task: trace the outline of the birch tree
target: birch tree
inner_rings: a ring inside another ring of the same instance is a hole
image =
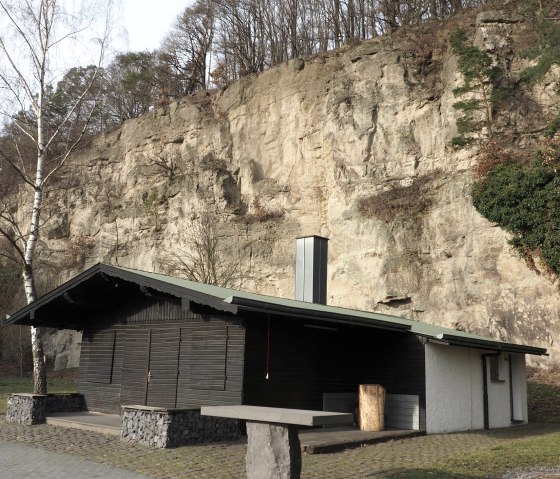
[[[102,7],[96,2],[96,8],[104,8],[101,33],[95,40],[95,48],[98,54],[95,71],[83,85],[81,91],[65,109],[65,113],[54,125],[50,120],[48,95],[53,91],[68,53],[84,49],[82,43],[94,29],[94,11],[80,4],[80,15],[75,15],[64,7],[71,4],[62,0],[0,0],[0,111],[3,123],[20,132],[13,146],[0,149],[0,161],[17,173],[22,185],[24,198],[31,206],[28,214],[19,217],[10,208],[0,208],[0,232],[11,244],[12,250],[7,256],[20,263],[27,304],[37,300],[35,260],[42,222],[41,215],[44,197],[49,181],[64,164],[83,138],[95,106],[88,94],[97,80],[105,54],[109,35],[110,1]],[[47,393],[46,373],[40,328],[33,326],[31,330],[34,377],[34,389],[36,393]],[[77,131],[73,128],[75,115],[79,109],[85,119]],[[89,114],[84,114],[83,108],[89,108]]]

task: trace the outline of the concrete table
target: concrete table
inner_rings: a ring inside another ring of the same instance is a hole
[[[298,433],[299,426],[307,426],[342,425],[352,423],[354,415],[346,413],[276,408],[244,405],[234,406],[206,406],[201,408],[201,415],[224,417],[245,420],[247,427],[248,442],[246,459],[247,479],[299,479],[301,472],[301,448]]]

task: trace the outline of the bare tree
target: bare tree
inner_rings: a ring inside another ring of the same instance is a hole
[[[218,218],[216,214],[205,209],[204,211],[195,215],[186,234],[186,248],[167,253],[167,257],[164,261],[164,265],[168,273],[193,281],[225,287],[231,287],[240,288],[249,276],[249,268],[244,266],[244,255],[242,246],[225,238],[220,235]]]
[[[60,59],[64,48],[68,49],[92,22],[91,18],[77,17],[65,10],[62,0],[0,0],[0,11],[4,23],[0,37],[0,90],[5,96],[1,113],[5,122],[20,132],[19,141],[12,148],[0,150],[0,159],[17,173],[32,205],[30,213],[20,218],[8,210],[0,210],[0,233],[8,240],[14,251],[13,259],[17,260],[21,267],[27,303],[32,303],[37,297],[34,262],[41,228],[43,201],[48,182],[64,164],[83,138],[96,101],[88,96],[96,81],[105,53],[109,30],[108,22],[104,24],[102,36],[96,41],[99,54],[97,66],[81,87],[81,92],[73,97],[64,114],[54,126],[49,121],[49,95],[53,90],[57,78],[56,61]],[[38,328],[31,328],[35,393],[46,393],[47,387],[41,332]],[[69,136],[63,136],[79,110],[83,120],[80,130]],[[109,20],[110,5],[109,1],[104,18]],[[89,115],[82,110],[89,107]]]
[[[187,7],[177,19],[171,31],[164,40],[161,50],[161,61],[165,62],[171,66],[173,74],[181,78],[182,89],[177,93],[182,95],[192,93],[197,90],[207,88],[207,75],[209,70],[215,26],[215,7],[214,2],[204,2],[197,0],[191,7]]]

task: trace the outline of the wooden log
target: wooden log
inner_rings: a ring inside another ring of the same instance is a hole
[[[359,408],[360,430],[365,431],[382,431],[384,428],[384,415],[385,393],[385,389],[383,386],[375,384],[363,384],[359,386]]]

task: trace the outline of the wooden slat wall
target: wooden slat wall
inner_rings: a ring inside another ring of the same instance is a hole
[[[92,331],[84,338],[86,342],[90,347],[89,352],[91,360],[89,364],[88,372],[90,381],[103,384],[111,384],[113,368],[113,362],[116,334],[116,330],[102,330],[98,331]]]
[[[189,328],[181,328],[181,335],[183,339],[181,346],[180,367],[182,378],[190,389],[213,390],[221,391],[225,390],[226,374],[227,340],[227,325],[222,322],[216,322],[211,329],[198,330]]]
[[[244,330],[241,325],[235,322],[225,322],[217,317],[209,320],[196,319],[181,326],[181,340],[179,370],[179,378],[177,394],[177,407],[198,407],[205,405],[241,404],[244,351]]]
[[[171,325],[164,329],[161,324],[156,328],[152,326],[151,330],[149,364],[149,370],[151,374],[151,379],[148,385],[147,401],[146,405],[150,406],[167,407],[172,408],[176,407],[176,396],[177,386],[179,350],[180,328],[178,325]]]
[[[248,404],[321,410],[324,392],[356,392],[359,384],[382,384],[390,394],[410,394],[419,396],[420,410],[420,428],[425,427],[425,395],[424,346],[413,336],[385,331],[339,326],[336,331],[307,328],[297,321],[276,319],[270,321],[269,380],[266,379],[268,324],[266,320],[247,320],[244,389],[243,403]]]
[[[127,328],[125,336],[125,348],[122,369],[122,383],[120,401],[122,405],[145,405],[146,401],[147,385],[147,377],[149,362],[149,347],[151,335],[151,330],[148,328]]]
[[[122,370],[122,364],[124,348],[124,330],[121,326],[104,330],[84,330],[81,348],[78,391],[82,393],[86,399],[86,405],[88,409],[104,412],[113,412],[118,411],[119,405]],[[114,352],[107,347],[97,349],[96,338],[100,336],[114,336]],[[102,365],[110,372],[110,381],[101,383],[97,381],[101,375],[99,369]],[[112,357],[112,369],[110,366]]]
[[[240,323],[224,318],[204,317],[180,309],[180,304],[153,299],[128,306],[108,315],[90,318],[88,323],[98,325],[95,329],[84,329],[78,386],[78,391],[84,394],[88,409],[95,411],[118,413],[122,404],[144,404],[147,398],[147,405],[167,407],[198,407],[202,405],[237,404],[241,402],[244,353],[244,330]],[[152,371],[152,379],[146,392],[148,365]],[[181,382],[177,390],[178,366],[183,369],[184,374],[180,374]],[[112,336],[115,344],[114,355],[109,345]],[[208,376],[207,388],[203,381]],[[194,386],[189,384],[189,378],[193,380]],[[194,368],[188,358],[196,363]],[[112,373],[109,365],[112,361]]]

